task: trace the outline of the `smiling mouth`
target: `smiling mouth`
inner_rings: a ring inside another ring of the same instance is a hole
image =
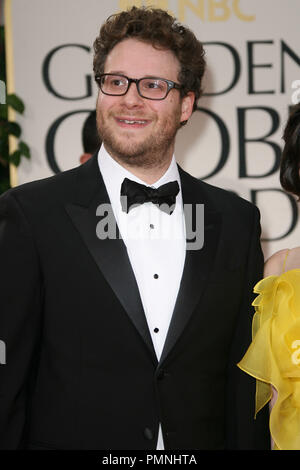
[[[149,121],[143,120],[131,119],[133,120],[125,119],[119,119],[118,117],[117,122],[118,122],[122,124],[131,125],[144,125],[148,124]]]

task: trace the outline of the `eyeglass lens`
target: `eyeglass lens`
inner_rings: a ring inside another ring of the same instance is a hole
[[[152,78],[143,78],[136,83],[139,92],[141,96],[152,99],[160,99],[165,97],[168,91],[168,83],[162,79]],[[103,92],[108,94],[115,95],[121,95],[126,93],[128,89],[130,83],[126,77],[115,75],[103,75],[101,78],[101,88]]]

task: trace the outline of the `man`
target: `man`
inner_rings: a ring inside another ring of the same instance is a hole
[[[250,449],[265,445],[264,422],[254,421],[254,381],[236,367],[251,339],[251,290],[261,274],[263,261],[259,241],[259,217],[257,208],[236,196],[197,180],[176,166],[173,154],[176,132],[190,118],[201,92],[201,81],[204,70],[203,47],[194,35],[162,10],[134,8],[108,18],[95,42],[94,72],[99,89],[97,105],[97,123],[103,144],[99,152],[84,165],[51,178],[12,189],[1,199],[1,264],[2,268],[1,335],[7,346],[7,364],[1,367],[0,404],[1,448],[103,449]],[[199,226],[204,233],[204,247],[197,246]],[[199,208],[204,206],[204,224],[199,225]]]

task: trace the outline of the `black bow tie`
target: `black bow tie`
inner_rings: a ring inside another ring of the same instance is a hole
[[[170,182],[161,186],[158,188],[154,188],[146,186],[125,178],[121,187],[121,203],[123,211],[128,213],[132,205],[141,204],[147,202],[151,202],[159,205],[159,208],[170,215],[173,211],[175,206],[176,196],[179,191],[179,186],[177,181]]]

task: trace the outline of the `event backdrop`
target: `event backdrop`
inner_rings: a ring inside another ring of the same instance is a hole
[[[78,165],[80,156],[83,152],[81,136],[83,124],[89,112],[95,108],[97,92],[92,73],[93,43],[103,21],[110,15],[131,6],[151,5],[169,10],[182,22],[188,25],[205,45],[208,66],[204,85],[205,93],[188,125],[179,131],[176,146],[177,161],[186,170],[198,178],[235,192],[244,198],[252,201],[261,209],[263,248],[266,257],[281,248],[292,247],[300,243],[299,211],[296,201],[280,189],[278,169],[282,144],[281,137],[290,106],[300,100],[300,45],[299,28],[300,0],[153,0],[149,1],[107,0],[5,0],[5,18],[8,52],[8,90],[16,92],[25,101],[26,111],[20,120],[23,130],[23,139],[30,145],[32,156],[30,160],[23,159],[16,172],[12,171],[12,181],[14,185],[46,177]]]

